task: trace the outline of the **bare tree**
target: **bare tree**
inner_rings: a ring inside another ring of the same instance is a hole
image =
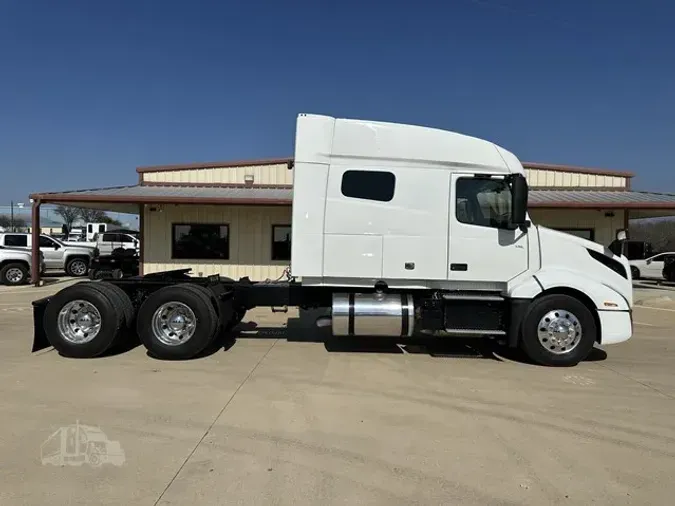
[[[69,233],[72,227],[72,226],[75,221],[80,215],[79,210],[76,208],[60,205],[55,209],[55,213],[61,217]]]
[[[675,251],[675,220],[666,218],[664,219],[653,219],[635,220],[631,221],[629,228],[629,236],[631,240],[645,241],[651,243],[655,253],[660,252],[668,252]]]
[[[107,213],[101,210],[96,209],[84,208],[78,208],[79,216],[84,222],[91,223],[106,223],[112,225],[121,225],[120,221],[110,217]]]
[[[97,209],[83,208],[78,208],[79,217],[85,222],[99,223],[103,223],[107,216],[105,212]]]
[[[13,222],[11,216],[5,215],[0,215],[0,227],[3,227],[5,229],[10,230],[13,224],[15,230],[24,230],[27,226],[27,222],[25,218],[21,216],[14,216]]]

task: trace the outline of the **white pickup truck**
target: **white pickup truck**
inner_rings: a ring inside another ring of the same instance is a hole
[[[30,279],[32,260],[32,253],[25,250],[0,246],[0,284],[7,285],[19,285],[27,283]],[[45,269],[44,255],[40,251],[40,269],[42,274]]]
[[[117,249],[134,249],[140,252],[140,246],[139,239],[133,235],[128,233],[112,232],[96,233],[92,241],[83,242],[77,241],[69,241],[65,243],[69,245],[93,247],[97,249],[101,255],[108,255]]]

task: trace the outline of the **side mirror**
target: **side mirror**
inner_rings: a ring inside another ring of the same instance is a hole
[[[653,262],[651,261],[653,260],[649,259],[647,261],[646,259],[646,264],[649,265]]]
[[[627,233],[625,229],[620,229],[622,230],[618,230],[616,234],[616,240],[621,242],[626,240],[627,238]]]
[[[54,243],[54,247],[56,251],[57,250],[61,248],[60,244],[56,243]]]
[[[525,176],[521,174],[515,174],[511,176],[511,187],[512,201],[511,220],[514,225],[521,226],[526,224],[528,201],[528,186]]]

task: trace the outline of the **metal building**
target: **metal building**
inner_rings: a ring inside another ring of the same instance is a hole
[[[67,204],[126,213],[138,213],[140,217],[141,272],[150,273],[168,269],[191,268],[194,275],[220,274],[234,279],[247,275],[254,280],[281,278],[289,264],[293,166],[292,158],[146,167],[137,168],[139,180],[137,185],[53,193],[33,194],[33,230],[39,230],[39,206],[46,203]],[[675,215],[675,195],[631,191],[633,173],[537,163],[523,163],[530,187],[530,213],[536,223],[585,237],[606,245],[612,241],[618,229],[627,228],[628,219]]]

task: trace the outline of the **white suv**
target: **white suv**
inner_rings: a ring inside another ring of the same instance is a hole
[[[46,268],[51,269],[65,270],[67,275],[80,277],[87,275],[90,263],[93,258],[98,255],[98,251],[94,247],[67,244],[47,235],[40,235],[39,248],[43,255]],[[0,246],[26,250],[30,251],[32,247],[32,234],[24,233],[0,233]]]

